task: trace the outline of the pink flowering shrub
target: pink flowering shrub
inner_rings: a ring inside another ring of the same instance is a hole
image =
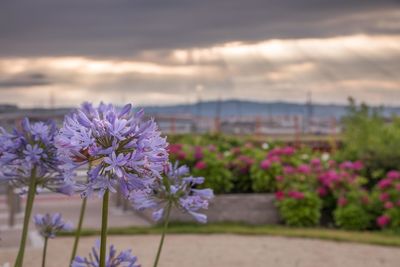
[[[278,146],[272,143],[267,144],[243,139],[211,135],[204,137],[184,137],[181,142],[176,142],[169,145],[170,158],[174,161],[178,161],[189,166],[193,171],[194,175],[207,177],[204,186],[213,188],[216,193],[239,193],[266,192],[275,194],[278,206],[282,219],[289,225],[306,226],[319,224],[326,225],[334,225],[340,228],[356,230],[377,228],[392,229],[400,229],[400,172],[396,171],[388,172],[384,178],[379,179],[383,173],[370,169],[366,170],[362,161],[335,160],[335,155],[324,156],[304,147],[296,148],[289,146]],[[375,172],[374,180],[367,180],[361,175],[370,172]]]
[[[280,214],[285,223],[290,226],[305,227],[318,225],[321,214],[320,210],[322,204],[321,200],[316,193],[310,192],[290,191],[286,193],[282,191],[278,191],[276,194],[278,202],[278,206]]]
[[[193,146],[185,144],[170,144],[168,148],[172,162],[177,161],[190,167],[194,176],[205,177],[205,182],[200,186],[203,188],[212,188],[215,193],[230,193],[233,187],[233,177],[228,167],[228,164],[221,153],[216,150],[216,147],[210,145],[205,147],[199,146]]]
[[[380,216],[376,219],[376,221],[377,225],[381,228],[384,228],[390,225],[391,221],[391,217],[390,217],[387,215],[382,215]]]
[[[275,178],[277,191],[276,195],[277,203],[281,217],[287,225],[294,226],[315,226],[320,222],[322,202],[316,191],[318,181],[317,180],[312,168],[309,164],[302,163],[301,165],[295,166],[287,165],[282,168],[282,175],[280,175]]]
[[[363,191],[362,187],[365,182],[365,179],[361,177],[359,173],[363,169],[363,164],[359,161],[354,162],[348,161],[341,163],[339,163],[334,160],[323,162],[317,159],[313,159],[311,162],[312,172],[317,178],[317,187],[316,191],[323,201],[323,206],[322,210],[323,216],[323,224],[331,224],[333,220],[337,226],[337,217],[334,216],[334,210],[338,208],[343,208],[349,204],[358,205],[358,200],[357,203],[350,201],[349,195],[353,194],[353,192],[359,192]],[[344,226],[346,224],[345,220],[341,220],[340,224]],[[358,208],[364,209],[362,206]]]
[[[228,193],[232,191],[233,186],[233,178],[232,173],[227,167],[228,165],[220,153],[210,150],[207,149],[203,150],[204,156],[201,160],[195,161],[194,166],[192,172],[194,176],[205,177],[205,181],[202,187],[207,188],[213,188],[215,193]]]
[[[228,160],[229,164],[229,168],[232,172],[234,183],[233,193],[250,193],[252,192],[250,176],[250,169],[253,164],[255,160],[252,156],[240,153],[240,154]]]
[[[250,193],[254,192],[252,186],[251,173],[251,169],[258,160],[258,159],[264,156],[265,152],[260,148],[249,142],[248,142],[239,147],[233,147],[228,151],[225,152],[225,158],[228,163],[228,167],[231,172],[233,176],[233,181],[234,185],[231,193]]]
[[[328,165],[315,167],[314,171],[317,176],[318,182],[318,191],[321,197],[333,196],[337,200],[343,198],[345,198],[345,194],[355,188],[359,188],[364,183],[364,179],[360,177],[358,172],[362,169],[362,163],[358,161],[354,162],[347,161],[339,164],[332,160],[326,164]]]
[[[285,166],[292,166],[299,165],[304,162],[300,157],[300,153],[308,153],[309,151],[300,150],[300,151],[290,146],[283,147],[277,147],[273,148],[266,153],[267,154],[254,162],[250,169],[250,175],[252,184],[252,188],[254,192],[272,192],[276,191],[276,177],[283,175]]]
[[[207,163],[204,161],[201,160],[197,162],[196,163],[194,167],[195,169],[199,170],[203,170],[207,168]]]
[[[379,181],[375,187],[373,192],[373,196],[374,212],[376,216],[375,222],[378,228],[387,229],[400,230],[400,171],[389,171],[384,178]]]
[[[180,161],[184,162],[185,161],[187,157],[187,153],[185,152],[184,145],[182,144],[169,144],[168,149],[169,154],[172,160],[175,161]]]
[[[304,211],[300,208],[302,204],[302,200],[307,196],[311,199],[315,199],[309,194],[315,195],[318,203],[312,206],[313,210],[308,206],[308,215],[314,219],[309,219],[305,225],[309,225],[309,221],[320,222],[316,219],[324,215],[324,223],[331,224],[333,220],[336,225],[348,229],[364,229],[370,226],[371,216],[368,210],[368,193],[362,187],[364,179],[360,177],[358,173],[362,168],[362,162],[353,162],[347,161],[343,163],[338,163],[332,160],[324,161],[318,157],[314,157],[296,165],[291,165],[287,163],[282,166],[282,174],[275,177],[276,188],[280,193],[277,195],[278,205],[281,215],[290,213],[290,211],[284,206],[288,205],[284,199],[290,198],[299,201],[289,215],[301,217]],[[283,217],[287,223],[286,215],[281,217]],[[290,205],[293,205],[291,199]]]
[[[342,191],[341,195],[338,199],[336,208],[333,213],[335,225],[341,228],[349,230],[364,230],[371,227],[373,216],[370,210],[370,201],[368,192],[359,188],[354,187],[354,188],[346,192]]]

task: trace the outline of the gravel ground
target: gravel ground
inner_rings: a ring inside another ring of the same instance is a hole
[[[159,267],[205,267],[240,267],[244,266],[261,267],[362,267],[391,267],[400,266],[400,248],[387,247],[316,240],[293,238],[262,236],[218,235],[168,235],[166,241]],[[151,266],[160,236],[150,235],[138,235],[136,236],[109,236],[109,243],[115,243],[118,250],[128,248],[132,248],[143,267]],[[48,255],[47,267],[56,267],[65,266],[70,254],[72,243],[72,238],[60,238],[50,241]],[[41,256],[41,250],[29,248],[26,252],[24,266],[31,267],[40,266]],[[9,248],[0,249],[0,263],[14,260],[16,250]],[[79,251],[79,255],[86,255],[96,238],[83,238]]]

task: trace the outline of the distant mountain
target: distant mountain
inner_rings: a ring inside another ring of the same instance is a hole
[[[219,113],[220,117],[243,116],[258,116],[295,115],[306,116],[310,114],[316,117],[333,117],[340,118],[346,114],[348,106],[344,105],[330,104],[314,104],[310,105],[297,103],[281,102],[262,102],[238,100],[227,100],[223,101],[207,101],[199,103],[180,105],[150,106],[143,106],[146,114],[154,116],[161,115],[198,115],[206,117],[215,117]],[[16,116],[35,116],[39,117],[44,116],[63,116],[72,110],[72,108],[59,108],[53,109],[39,108],[21,109],[14,105],[0,104],[0,117],[5,115]],[[400,107],[383,107],[383,115],[388,117],[394,114],[400,115]]]
[[[154,115],[161,114],[169,115],[174,114],[185,114],[198,115],[208,117],[214,117],[219,113],[221,117],[240,116],[254,116],[287,115],[301,115],[306,116],[311,113],[316,117],[334,117],[339,118],[343,116],[347,113],[347,105],[325,104],[315,104],[309,105],[305,104],[282,102],[262,102],[235,100],[227,100],[225,101],[210,101],[192,104],[165,106],[144,106],[146,113]],[[400,114],[400,107],[383,107],[383,113],[385,116],[389,116],[393,114]]]

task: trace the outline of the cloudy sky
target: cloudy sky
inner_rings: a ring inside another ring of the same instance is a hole
[[[304,102],[309,91],[314,101],[324,103],[346,103],[348,95],[371,104],[400,105],[400,1],[392,0],[325,0],[98,0],[33,0],[27,1],[1,0],[0,5],[0,103],[14,103],[24,107],[51,106],[74,106],[85,100],[94,101],[131,102],[141,105],[157,105],[194,102],[199,98],[204,100],[219,99],[246,99],[262,101],[285,101]]]

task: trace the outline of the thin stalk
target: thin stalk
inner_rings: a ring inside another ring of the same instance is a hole
[[[75,234],[75,238],[72,252],[70,260],[70,265],[74,259],[76,255],[78,245],[81,233],[83,222],[85,212],[86,208],[87,198],[86,196],[85,198],[83,198],[81,206],[79,219],[77,227]]]
[[[159,245],[155,261],[153,267],[157,267],[160,257],[164,241],[166,233],[168,226],[170,214],[172,206],[172,203],[169,203],[167,207],[166,217],[165,218],[163,230]]]
[[[73,247],[71,256],[70,261],[70,266],[76,255],[77,250],[80,238],[83,222],[85,214],[87,201],[87,197],[86,197],[84,198],[83,198],[80,210],[80,213],[77,228],[75,233],[75,237]],[[91,162],[89,162],[89,166],[88,171],[92,170],[91,169]]]
[[[27,198],[26,203],[24,219],[23,228],[20,244],[18,255],[15,263],[14,267],[22,267],[23,265],[23,261],[26,244],[26,242],[28,231],[31,214],[34,200],[36,192],[36,168],[34,167],[31,171],[30,183],[29,186]]]
[[[42,267],[45,267],[46,255],[47,249],[48,237],[45,237],[44,244],[43,252],[42,257]]]
[[[102,215],[101,235],[100,252],[100,256],[99,267],[105,267],[106,262],[106,251],[107,231],[108,215],[109,195],[109,190],[107,189],[104,194],[103,198]]]

